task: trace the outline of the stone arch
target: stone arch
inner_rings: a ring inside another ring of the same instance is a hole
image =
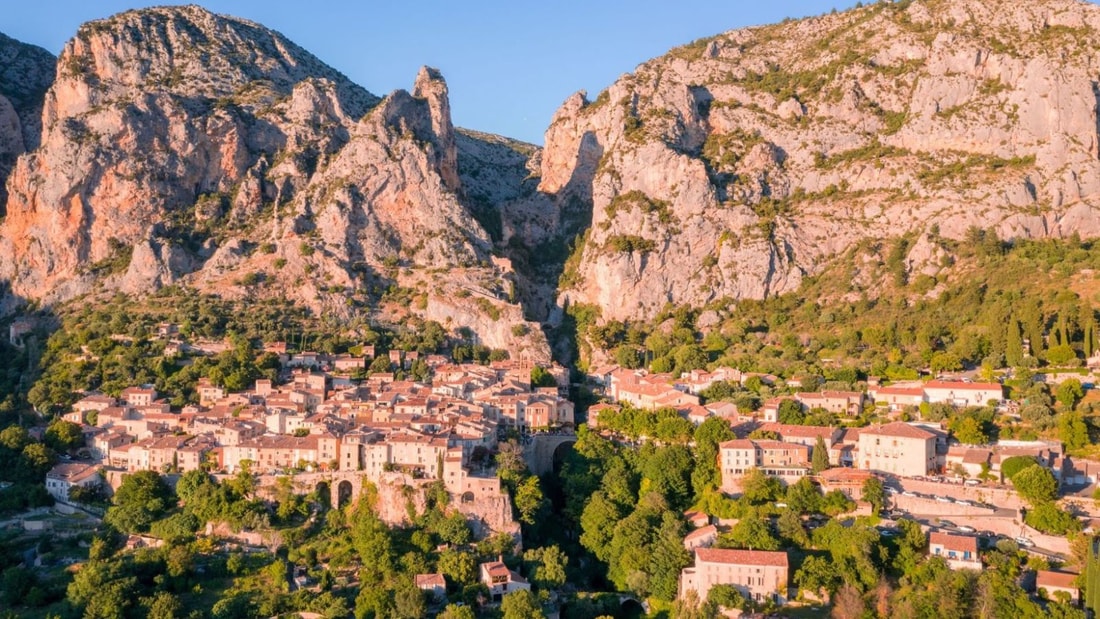
[[[476,500],[474,493],[470,491],[467,491],[462,494],[460,499],[462,504],[467,504],[472,503]]]
[[[621,616],[633,619],[634,617],[641,618],[646,614],[645,606],[635,598],[626,596],[620,597],[620,604]]]
[[[341,508],[350,503],[354,496],[354,484],[349,480],[345,479],[338,482],[335,487],[335,493],[336,499],[334,503],[334,507]]]
[[[573,450],[576,441],[563,441],[556,446],[552,454],[552,470],[556,473],[560,473],[565,460]]]

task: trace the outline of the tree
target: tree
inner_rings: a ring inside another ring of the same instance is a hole
[[[501,603],[501,608],[503,619],[536,619],[545,617],[535,595],[530,590],[518,590],[503,596]]]
[[[1032,466],[1038,466],[1039,462],[1032,456],[1013,456],[1004,460],[1001,465],[1001,472],[1004,478],[1008,480],[1012,480],[1016,474],[1025,469]]]
[[[706,491],[716,488],[720,482],[720,474],[717,462],[720,443],[731,439],[735,436],[728,421],[719,417],[709,417],[694,431],[695,453],[695,466],[691,477],[692,485],[696,498],[702,496]]]
[[[606,494],[602,491],[597,491],[584,508],[581,518],[582,533],[580,539],[582,545],[591,552],[600,560],[606,563],[610,562],[611,543],[616,532],[620,521],[627,515],[618,504],[608,499]]]
[[[174,497],[171,489],[158,473],[151,471],[140,471],[124,477],[122,483],[112,499],[114,504],[107,512],[103,520],[123,532],[130,533],[145,532],[154,520],[158,519],[170,508],[174,505]]]
[[[394,619],[419,619],[426,615],[427,605],[425,597],[426,593],[414,585],[412,581],[404,577],[394,592]]]
[[[1089,444],[1089,434],[1088,427],[1082,414],[1077,411],[1070,411],[1059,414],[1058,418],[1059,438],[1065,445],[1067,449],[1078,449]]]
[[[448,604],[444,609],[437,617],[437,619],[475,619],[476,615],[471,607],[464,605],[460,606],[455,604]]]
[[[1013,318],[1009,318],[1008,322],[1005,346],[1005,359],[1007,364],[1013,368],[1022,364],[1024,357],[1023,343],[1019,323]]]
[[[780,540],[774,536],[766,520],[753,510],[748,511],[729,532],[721,536],[718,543],[720,547],[762,550],[778,550],[781,546]]]
[[[1075,378],[1071,378],[1064,381],[1057,387],[1056,394],[1056,399],[1067,409],[1073,409],[1083,396],[1083,388],[1081,382]]]
[[[783,493],[782,483],[779,479],[766,475],[761,469],[753,468],[748,470],[741,480],[742,494],[747,501],[753,504],[759,504],[776,501]]]
[[[520,515],[520,521],[533,526],[536,522],[536,515],[546,502],[537,477],[529,476],[516,487],[514,495],[515,506]]]
[[[529,572],[533,583],[541,590],[551,590],[559,588],[566,583],[566,566],[569,559],[557,545],[527,550],[524,554],[524,559],[530,566]]]
[[[961,443],[971,445],[982,445],[989,442],[989,437],[985,432],[982,424],[978,419],[970,415],[957,417],[948,424],[954,434],[956,439]]]
[[[808,477],[802,477],[799,481],[787,487],[785,502],[791,511],[800,514],[815,513],[820,511],[822,496],[819,490]]]
[[[848,512],[855,508],[855,503],[846,494],[839,490],[832,490],[823,496],[821,504],[821,511],[827,515],[834,516]]]
[[[1041,466],[1035,466],[1026,468],[1018,472],[1012,480],[1013,485],[1021,497],[1034,507],[1045,502],[1052,501],[1057,497],[1057,481],[1051,471]]]
[[[175,619],[183,616],[182,609],[182,605],[177,597],[166,591],[159,591],[151,597],[141,599],[141,605],[145,607],[147,613],[145,616],[149,619]]]
[[[861,499],[865,502],[870,503],[873,509],[876,514],[882,510],[886,502],[886,498],[885,487],[880,479],[872,476],[865,480],[861,489]]]
[[[820,596],[823,592],[831,596],[841,584],[839,574],[827,558],[811,555],[806,558],[794,577],[795,584],[801,589],[807,591],[816,596]]]
[[[84,439],[80,425],[59,418],[51,422],[46,431],[45,436],[45,440],[46,444],[59,453],[67,453],[84,445]]]
[[[531,386],[534,388],[557,387],[556,378],[545,369],[540,366],[535,366],[530,373]]]
[[[800,403],[791,399],[785,399],[779,403],[778,412],[778,421],[783,424],[802,425],[805,420],[805,414]]]
[[[828,451],[823,437],[819,435],[816,440],[812,455],[812,469],[815,474],[822,472],[830,467],[830,463]]]
[[[1044,502],[1034,507],[1026,515],[1025,520],[1029,526],[1048,534],[1055,535],[1064,535],[1079,532],[1082,528],[1081,522],[1072,515],[1060,508],[1055,502]]]

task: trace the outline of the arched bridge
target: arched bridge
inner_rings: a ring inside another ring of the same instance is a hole
[[[554,471],[555,466],[559,466],[577,439],[574,433],[563,434],[537,433],[529,437],[530,442],[524,446],[524,456],[527,466],[534,475],[542,475]]]

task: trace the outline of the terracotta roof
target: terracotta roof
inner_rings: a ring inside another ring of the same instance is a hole
[[[429,587],[445,587],[446,585],[444,575],[440,573],[436,573],[432,574],[418,574],[414,576],[415,584],[418,588]]]
[[[1075,582],[1079,574],[1045,570],[1037,570],[1036,585],[1039,587],[1062,588],[1067,589],[1077,589]]]
[[[695,530],[687,534],[684,538],[685,541],[690,541],[712,535],[717,535],[717,527],[714,525],[706,525]]]
[[[738,550],[730,549],[699,548],[695,550],[696,560],[713,563],[722,563],[738,565],[750,565],[765,566],[788,567],[789,563],[787,553],[782,551]]]
[[[931,532],[929,539],[930,545],[940,545],[949,550],[953,550],[957,552],[971,552],[976,558],[978,550],[976,537],[960,535],[955,535],[942,532]]]
[[[848,482],[855,481],[862,481],[872,477],[872,473],[866,470],[843,467],[836,467],[824,470],[817,474],[818,478],[824,481],[831,482],[839,482],[844,481]]]
[[[894,395],[917,396],[923,396],[924,390],[921,388],[893,387],[880,387],[875,392],[876,396]]]
[[[933,380],[925,384],[925,389],[946,389],[962,391],[985,391],[990,390],[1003,391],[1003,386],[998,383],[977,383],[957,382]]]
[[[924,429],[901,422],[894,422],[889,424],[878,426],[874,426],[862,429],[861,435],[872,435],[908,438],[926,439],[934,438],[934,434]]]
[[[830,438],[836,432],[836,428],[824,426],[806,426],[768,422],[761,425],[759,429],[763,431],[770,431],[775,432],[781,436],[804,437],[815,437]]]

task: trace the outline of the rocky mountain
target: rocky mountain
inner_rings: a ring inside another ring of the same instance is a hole
[[[446,81],[435,69],[422,69],[411,89],[376,98],[279,34],[253,23],[189,6],[132,11],[82,26],[54,64],[45,52],[0,38],[0,173],[7,174],[6,214],[0,227],[0,281],[10,282],[9,306],[18,298],[58,302],[96,291],[143,292],[177,282],[238,299],[278,295],[336,315],[370,312],[395,323],[414,315],[473,330],[482,343],[544,360],[548,349],[540,328],[511,328],[525,320],[557,322],[569,305],[589,305],[605,320],[650,319],[666,306],[700,306],[787,293],[843,256],[854,260],[847,295],[878,295],[877,266],[904,240],[903,276],[940,276],[954,263],[943,239],[963,239],[973,228],[990,229],[1002,239],[1100,235],[1100,122],[1098,118],[1100,7],[1075,0],[903,0],[723,34],[686,45],[641,65],[590,101],[582,91],[567,99],[548,127],[544,149],[452,126]]]
[[[592,222],[562,275],[558,307],[578,302],[598,306],[604,319],[647,319],[667,304],[700,306],[721,299],[759,298],[796,289],[805,276],[819,273],[831,259],[864,242],[873,261],[879,239],[909,235],[906,269],[934,275],[951,263],[934,241],[941,236],[960,240],[971,226],[993,229],[1002,239],[1100,235],[1100,173],[1097,103],[1100,38],[1100,6],[1071,0],[1018,3],[1007,0],[907,0],[875,3],[845,12],[730,32],[681,47],[638,67],[592,100],[576,93],[560,108],[546,134],[537,195],[510,207],[539,212],[548,224],[580,220],[587,205]],[[851,292],[874,294],[875,283],[855,278]]]
[[[3,186],[18,156],[38,146],[41,129],[41,111],[45,94],[53,80],[56,59],[44,49],[22,43],[0,34],[0,217],[4,213],[3,208],[7,194]]]
[[[411,92],[399,90],[379,100],[278,33],[250,22],[190,6],[135,10],[84,25],[62,51],[41,110],[41,143],[18,161],[8,180],[7,213],[0,228],[0,279],[9,281],[13,297],[58,302],[103,289],[142,294],[164,285],[183,283],[228,297],[286,296],[321,312],[348,313],[376,307],[384,291],[418,290],[417,306],[390,303],[384,319],[398,321],[411,313],[444,316],[460,290],[480,300],[465,310],[466,322],[486,345],[546,357],[545,339],[537,328],[522,339],[512,335],[511,325],[524,319],[519,307],[509,302],[510,264],[490,257],[491,239],[466,203],[471,192],[492,200],[499,177],[466,188],[460,170],[459,143],[469,152],[496,148],[484,139],[461,137],[451,123],[447,85],[437,70],[422,69]]]

